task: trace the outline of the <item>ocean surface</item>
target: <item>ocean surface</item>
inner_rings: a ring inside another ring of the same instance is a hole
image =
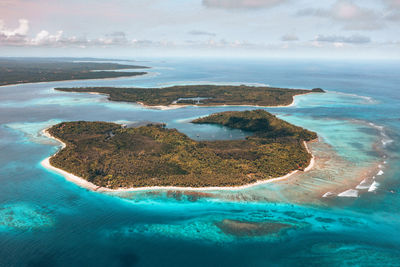
[[[80,81],[52,82],[0,87],[0,266],[340,266],[347,265],[370,266],[400,266],[400,62],[386,61],[248,60],[182,59],[147,59],[138,63],[152,67],[147,75],[141,77]],[[167,127],[176,128],[195,139],[205,140],[243,138],[245,133],[215,126],[189,124],[191,119],[221,111],[254,109],[254,107],[189,107],[167,110],[148,109],[132,103],[109,102],[105,96],[80,93],[57,92],[52,88],[63,86],[117,86],[162,87],[177,84],[234,84],[265,85],[293,88],[324,88],[328,93],[297,96],[293,106],[265,109],[292,123],[316,131],[320,141],[309,145],[317,161],[312,171],[298,174],[285,181],[265,184],[237,191],[211,191],[198,193],[162,190],[103,194],[86,190],[66,180],[60,175],[44,168],[40,162],[60,149],[60,144],[41,135],[42,130],[61,121],[86,120],[102,120],[122,123],[148,121],[167,123]],[[285,226],[278,232],[276,226]]]

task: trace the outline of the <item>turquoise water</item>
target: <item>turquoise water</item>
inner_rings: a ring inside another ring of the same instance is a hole
[[[0,87],[0,266],[176,266],[229,266],[392,265],[399,265],[400,182],[399,133],[400,127],[400,63],[385,61],[345,62],[327,61],[197,60],[169,59],[161,61],[152,59],[145,63],[152,67],[150,74],[140,77],[104,80],[57,82]],[[202,140],[243,138],[246,133],[215,126],[189,124],[190,119],[220,111],[254,109],[250,107],[188,107],[170,110],[147,109],[131,103],[114,103],[99,95],[55,92],[52,88],[60,86],[133,86],[148,87],[201,83],[266,85],[299,88],[321,87],[329,91],[325,94],[313,94],[296,97],[294,106],[265,109],[290,122],[318,132],[321,141],[310,145],[316,160],[315,168],[306,173],[297,174],[287,181],[265,184],[237,191],[210,191],[197,194],[175,191],[148,191],[102,194],[88,191],[43,168],[39,162],[57,151],[60,145],[40,134],[41,130],[58,122],[69,120],[102,120],[124,123],[145,121],[164,122],[171,128],[176,128],[193,138]],[[280,223],[288,227],[281,231],[262,231],[262,227]],[[358,197],[337,196],[348,190]],[[237,226],[228,231],[220,225]],[[243,233],[243,228],[252,230],[254,234]],[[328,192],[330,197],[321,197]]]

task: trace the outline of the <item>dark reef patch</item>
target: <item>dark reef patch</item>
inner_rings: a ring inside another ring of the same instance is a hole
[[[266,222],[259,222],[243,221],[235,220],[225,219],[215,224],[220,230],[226,234],[235,236],[240,237],[250,237],[271,235],[275,235],[279,234],[283,230],[292,228],[293,226],[290,224],[272,221]]]

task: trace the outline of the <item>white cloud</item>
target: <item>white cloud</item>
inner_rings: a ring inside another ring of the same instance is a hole
[[[344,43],[338,42],[336,42],[332,44],[337,48],[341,48],[344,47]]]
[[[125,33],[121,31],[117,31],[117,32],[108,33],[103,37],[98,38],[93,40],[87,39],[84,41],[88,44],[85,45],[91,45],[106,46],[123,45],[127,45],[129,44],[129,40],[127,38]],[[85,40],[80,40],[83,41]]]
[[[353,20],[364,19],[364,18],[369,16],[373,16],[372,11],[367,10],[360,7],[350,1],[343,0],[335,3],[332,8],[332,16],[337,19],[346,20]]]
[[[360,44],[364,44],[372,42],[370,38],[366,36],[360,35],[355,34],[355,35],[348,36],[328,35],[320,35],[316,36],[315,41],[320,42],[340,43],[345,43]]]
[[[107,34],[103,37],[94,39],[89,39],[85,37],[79,38],[75,36],[69,37],[65,37],[63,31],[61,30],[53,34],[46,30],[42,30],[33,37],[28,37],[29,27],[29,21],[24,19],[20,19],[18,28],[12,29],[6,28],[4,21],[0,20],[0,45],[13,46],[41,46],[62,47],[73,46],[77,47],[98,46],[125,45],[130,43],[124,32],[115,32]]]
[[[282,36],[281,39],[283,41],[297,41],[300,39],[296,36],[298,35],[292,34],[286,34]]]
[[[387,7],[385,18],[386,19],[389,21],[393,21],[395,22],[400,21],[400,0],[383,0],[384,5]]]
[[[400,12],[391,12],[386,16],[385,17],[385,18],[391,21],[400,21]]]
[[[6,28],[5,25],[4,21],[0,20],[0,44],[13,45],[18,45],[24,43],[26,40],[26,36],[29,30],[29,24],[28,20],[24,19],[20,19],[19,21],[19,25],[17,28],[13,29]]]
[[[29,29],[29,21],[25,19],[19,19],[19,25],[18,27],[14,29],[10,29],[6,28],[3,20],[0,20],[0,35],[2,35],[6,37],[11,37],[19,35],[20,36],[24,36],[28,33]]]
[[[351,1],[343,0],[335,2],[332,8],[332,18],[343,21],[345,24],[345,29],[352,30],[373,30],[381,28],[383,26],[379,19],[379,15],[372,10],[367,8],[360,7]]]
[[[382,15],[369,8],[362,7],[358,5],[352,1],[348,0],[338,0],[329,8],[322,8],[318,9],[310,8],[299,10],[296,14],[299,16],[312,16],[324,18],[329,18],[337,22],[342,23],[344,30],[375,30],[379,29],[383,27],[383,19]]]
[[[193,31],[189,31],[188,34],[192,35],[207,36],[214,36],[212,37],[216,36],[216,34],[211,32],[203,31],[195,30],[191,30]]]
[[[318,48],[323,46],[317,41],[313,41],[313,43],[312,41],[310,45],[313,47],[317,47]]]
[[[204,6],[212,8],[236,9],[245,9],[264,8],[268,8],[287,2],[287,0],[203,0],[202,2]]]
[[[30,40],[30,44],[35,45],[52,45],[56,44],[62,40],[63,31],[59,31],[55,34],[51,34],[47,31],[46,30],[42,30],[34,38]]]
[[[306,9],[301,9],[296,12],[296,15],[301,16],[308,16],[323,17],[330,16],[330,13],[328,9],[309,8],[304,8]]]
[[[382,0],[384,3],[385,4],[389,7],[392,8],[400,8],[400,0]]]

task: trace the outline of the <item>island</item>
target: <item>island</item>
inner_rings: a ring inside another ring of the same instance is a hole
[[[110,122],[90,121],[63,122],[46,129],[49,136],[63,142],[65,146],[48,160],[50,166],[80,178],[97,187],[92,190],[132,190],[136,188],[171,187],[200,188],[218,188],[243,186],[284,176],[297,171],[303,171],[311,164],[312,158],[305,143],[318,138],[316,133],[291,124],[264,110],[253,110],[251,111],[232,111],[212,114],[192,121],[193,124],[210,124],[242,130],[249,134],[244,140],[196,141],[175,129],[168,129],[165,124],[153,124],[132,128]]]
[[[268,106],[285,106],[293,104],[293,96],[310,93],[322,93],[325,91],[320,88],[315,88],[311,90],[268,87],[249,86],[243,85],[238,86],[228,85],[181,85],[162,88],[128,88],[106,87],[91,87],[69,88],[55,88],[55,90],[67,92],[77,92],[96,93],[108,95],[109,100],[113,101],[134,102],[150,107],[176,107],[188,105],[210,106],[227,105]]]
[[[140,71],[117,71],[117,70],[140,69],[147,69],[148,67],[136,65],[130,65],[111,63],[109,59],[104,62],[100,62],[99,59],[81,58],[15,58],[0,58],[0,86],[6,85],[28,83],[58,81],[70,80],[97,79],[127,77],[147,74],[146,72]]]

